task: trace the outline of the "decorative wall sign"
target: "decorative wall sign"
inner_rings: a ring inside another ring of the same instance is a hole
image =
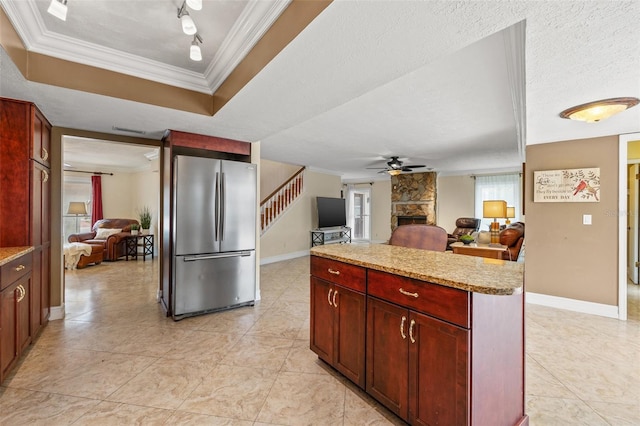
[[[600,168],[583,168],[581,169],[556,170],[540,171],[534,171],[534,202],[600,202]]]

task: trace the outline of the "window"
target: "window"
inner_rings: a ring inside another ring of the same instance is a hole
[[[521,183],[519,173],[511,174],[489,175],[475,176],[475,217],[482,218],[480,229],[482,231],[488,231],[490,222],[494,219],[487,218],[483,218],[483,200],[505,200],[508,206],[515,208],[515,217],[509,219],[513,222],[520,220],[521,209],[520,194]],[[506,219],[499,220],[500,224],[504,224]]]
[[[352,231],[352,239],[357,240],[370,240],[370,206],[371,190],[369,185],[361,187],[352,185],[348,185],[347,196],[347,226],[351,227]]]
[[[91,219],[90,211],[91,207],[92,190],[90,178],[86,177],[82,177],[70,176],[65,173],[63,187],[63,198],[62,202],[63,216],[63,243],[66,243],[69,235],[78,232],[90,232],[92,224],[90,223]],[[85,202],[87,205],[87,216],[67,215],[68,207],[70,202]]]

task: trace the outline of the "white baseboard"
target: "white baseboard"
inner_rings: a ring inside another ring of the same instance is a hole
[[[65,307],[63,303],[61,306],[52,306],[50,309],[50,314],[49,319],[52,320],[61,320],[65,318]]]
[[[619,317],[619,311],[618,306],[612,305],[608,305],[597,303],[542,294],[527,292],[526,291],[525,298],[526,303],[528,303],[556,308],[606,317],[618,319]]]
[[[281,261],[307,256],[309,255],[309,250],[304,250],[302,251],[294,252],[281,255],[274,256],[260,259],[260,265],[264,265]]]

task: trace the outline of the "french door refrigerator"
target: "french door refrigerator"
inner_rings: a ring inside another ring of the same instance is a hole
[[[255,263],[257,191],[256,164],[181,155],[174,157],[174,181],[173,226],[174,232],[172,264],[172,314],[174,321],[186,317],[255,303],[256,267]]]

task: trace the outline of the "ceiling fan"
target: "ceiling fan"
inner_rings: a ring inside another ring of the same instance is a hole
[[[403,172],[411,172],[415,168],[419,168],[426,167],[426,165],[403,165],[403,161],[399,160],[399,156],[392,156],[390,160],[386,163],[388,167],[376,168],[366,168],[369,169],[383,169],[379,173],[387,173],[391,175],[397,175]]]

